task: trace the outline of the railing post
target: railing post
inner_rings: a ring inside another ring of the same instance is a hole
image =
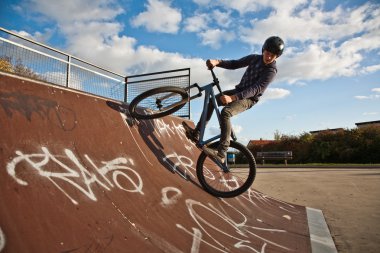
[[[191,101],[189,101],[188,112],[189,117],[188,117],[191,121],[190,115],[191,117],[191,113],[190,113],[191,111],[191,107],[190,109],[191,105]],[[188,68],[188,78],[189,82],[188,83],[188,87],[190,87],[190,82],[191,84],[190,79],[191,75],[190,74],[190,68]],[[189,98],[190,96],[190,88],[189,90]]]
[[[68,62],[67,67],[67,71],[66,75],[67,73],[66,82],[66,87],[69,88],[71,73],[71,57],[72,56],[68,55]]]
[[[124,82],[125,87],[124,92],[124,102],[127,103],[128,101],[127,102],[128,94],[128,84],[127,86],[128,82],[128,78],[126,75],[125,80],[125,84]]]

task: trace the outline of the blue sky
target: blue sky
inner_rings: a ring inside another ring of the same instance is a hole
[[[124,75],[191,67],[191,82],[208,83],[212,79],[204,64],[207,58],[226,59],[236,59],[252,53],[260,53],[263,41],[272,34],[284,38],[286,45],[285,53],[277,62],[279,71],[275,81],[268,88],[261,101],[250,110],[233,118],[232,122],[241,142],[246,143],[251,139],[273,139],[275,132],[288,135],[298,135],[305,132],[330,128],[354,128],[357,122],[380,120],[380,5],[378,1],[268,0],[116,0],[69,0],[61,1],[39,0],[0,0],[0,26],[76,56],[82,59]],[[239,82],[244,69],[234,71],[217,68],[216,72],[224,89],[229,89]],[[200,115],[202,101],[193,101],[191,115],[196,121]],[[210,125],[210,134],[219,128],[214,120]]]

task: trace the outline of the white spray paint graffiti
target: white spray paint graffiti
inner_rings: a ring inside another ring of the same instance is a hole
[[[219,210],[211,205],[207,206],[200,202],[191,199],[187,199],[186,202],[190,215],[196,223],[201,231],[210,238],[213,242],[214,247],[219,248],[220,250],[224,249],[231,250],[223,244],[223,242],[215,238],[214,234],[219,234],[221,236],[227,237],[236,241],[234,248],[245,248],[257,253],[264,253],[265,249],[268,244],[281,248],[283,250],[291,250],[268,239],[258,235],[255,231],[268,231],[272,233],[285,233],[285,230],[263,228],[263,227],[252,226],[247,224],[248,218],[227,202],[223,200],[223,202],[236,211],[236,213],[241,215],[240,223],[234,220],[222,210]],[[204,218],[199,214],[205,211],[208,212],[215,216],[220,221],[218,222],[213,218],[214,223],[210,223],[208,219]],[[253,237],[259,239],[262,243],[261,249],[256,249],[253,243],[248,238]],[[223,223],[232,229],[227,231],[233,231],[237,234],[232,234],[225,232],[228,230],[223,230],[218,227]],[[203,211],[198,213],[194,207],[196,207]]]
[[[163,160],[165,162],[171,167],[172,171],[177,173],[182,177],[186,179],[187,179],[188,175],[194,178],[196,176],[191,172],[196,170],[193,167],[193,163],[192,159],[182,155],[178,155],[175,151],[174,153],[167,155],[166,156]],[[181,168],[185,168],[182,171]]]
[[[0,252],[2,252],[2,251],[5,247],[5,236],[0,226]]]
[[[191,149],[195,148],[195,144],[186,137],[185,131],[182,125],[181,124],[177,124],[172,120],[169,124],[167,123],[162,119],[155,119],[154,122],[155,126],[154,128],[156,132],[159,136],[166,136],[170,137],[175,135],[179,137],[180,139],[185,141],[183,145],[187,147],[185,148],[190,151]]]
[[[143,186],[143,182],[139,174],[133,169],[127,166],[134,166],[134,160],[120,157],[107,162],[102,162],[103,166],[97,167],[88,155],[84,155],[88,162],[93,166],[99,177],[92,172],[88,171],[71,150],[65,149],[65,156],[57,155],[52,155],[46,147],[42,147],[42,153],[30,154],[25,154],[20,151],[16,151],[16,156],[12,161],[7,164],[7,171],[9,175],[15,179],[17,183],[25,186],[29,184],[26,181],[18,177],[16,171],[18,164],[25,162],[38,172],[40,176],[44,177],[51,181],[56,187],[76,205],[79,203],[62,188],[58,181],[64,181],[77,189],[90,199],[94,201],[98,201],[92,189],[92,185],[96,183],[105,189],[109,191],[115,186],[120,189],[128,192],[144,194],[142,190]],[[45,168],[50,166],[54,168],[59,167],[63,172],[55,172],[46,170]],[[129,183],[121,185],[119,181],[119,177],[123,177]],[[77,170],[70,167],[69,163],[75,165]],[[112,175],[112,181],[107,177],[110,172]],[[65,159],[69,162],[64,163]]]
[[[250,189],[246,192],[247,193],[242,195],[239,197],[248,201],[248,202],[257,206],[256,202],[260,202],[267,205],[272,206],[278,207],[280,209],[286,212],[294,214],[298,214],[299,212],[294,206],[288,203],[274,198],[260,192]]]
[[[162,197],[161,206],[166,207],[172,206],[176,204],[178,200],[182,195],[182,192],[178,189],[174,187],[166,187],[162,189]],[[169,194],[171,193],[174,192],[174,195],[169,198]]]
[[[200,246],[203,244],[216,250],[222,252],[230,252],[234,250],[227,247],[223,240],[215,238],[225,237],[237,241],[232,245],[236,249],[243,249],[257,253],[265,253],[265,249],[269,245],[280,248],[282,250],[292,251],[290,249],[280,244],[259,235],[258,232],[263,231],[271,233],[286,233],[285,230],[248,225],[249,218],[237,208],[222,198],[221,200],[225,207],[217,208],[210,203],[206,205],[200,202],[187,198],[185,202],[190,215],[197,225],[197,227],[193,227],[189,230],[180,224],[176,224],[176,227],[192,237],[191,253],[196,253],[200,252]],[[174,187],[165,187],[162,191],[162,200],[161,205],[165,207],[176,204],[178,200],[182,195],[181,191]],[[210,222],[209,215],[205,216],[205,212],[215,217]],[[173,192],[176,194],[169,199],[168,192]],[[261,246],[257,247],[257,240],[261,241]],[[232,229],[221,229],[226,226]]]

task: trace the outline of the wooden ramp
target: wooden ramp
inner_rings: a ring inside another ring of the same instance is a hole
[[[149,121],[143,121],[130,127],[126,113],[126,105],[84,93],[1,73],[0,81],[0,252],[200,252],[312,252],[306,208],[274,199],[253,189],[238,197],[230,199],[218,199],[205,192],[199,185],[196,177],[195,168],[199,150],[185,137],[180,118],[172,117]]]

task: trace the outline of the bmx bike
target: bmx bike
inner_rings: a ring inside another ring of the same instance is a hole
[[[213,88],[216,86],[219,92],[223,94],[216,76],[212,69],[213,82],[202,87],[196,83],[186,88],[170,86],[159,87],[143,92],[132,100],[129,106],[129,111],[131,116],[136,119],[153,119],[163,117],[173,113],[180,109],[188,102],[193,99],[201,97],[204,92],[204,102],[200,125],[200,135],[195,144],[200,149],[206,145],[210,148],[217,148],[219,143],[220,134],[204,141],[205,128],[206,126],[206,117],[210,102],[212,104],[220,125],[221,118]],[[196,167],[196,173],[199,181],[203,188],[209,193],[217,197],[227,198],[236,197],[249,189],[255,179],[256,173],[256,163],[252,154],[245,146],[238,142],[235,134],[232,130],[230,145],[225,162],[221,163],[209,157],[203,151],[199,156]],[[197,88],[199,92],[190,97],[190,89]],[[245,166],[236,166],[234,157],[240,163]]]

